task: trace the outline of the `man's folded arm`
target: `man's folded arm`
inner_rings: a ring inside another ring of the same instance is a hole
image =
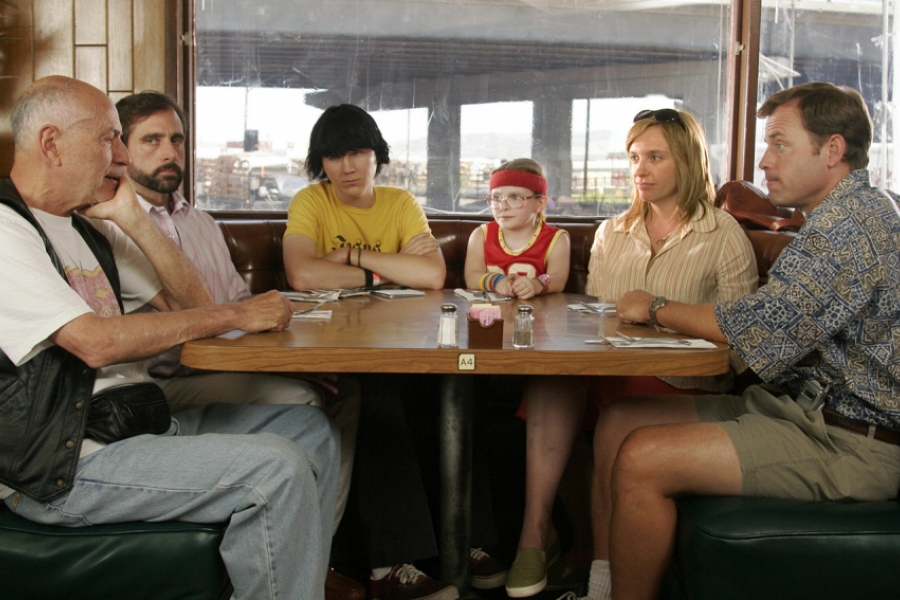
[[[361,256],[362,267],[377,273],[380,277],[393,283],[419,289],[442,289],[446,278],[446,264],[440,248],[423,255],[400,253],[384,253],[364,251]]]
[[[296,290],[317,289],[344,289],[365,286],[366,278],[363,268],[373,272],[386,281],[415,288],[430,289],[442,289],[446,274],[446,264],[438,246],[424,254],[398,253],[386,253],[350,248],[341,248],[321,258],[316,258],[316,242],[303,234],[292,234],[285,237],[283,244],[285,269],[289,285]]]

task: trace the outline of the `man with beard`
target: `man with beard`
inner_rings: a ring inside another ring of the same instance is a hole
[[[146,91],[122,98],[116,105],[122,126],[122,139],[133,159],[128,169],[141,205],[163,233],[179,246],[202,275],[216,303],[239,302],[251,297],[251,292],[233,264],[221,230],[210,215],[190,205],[178,190],[183,180],[185,127],[183,111],[172,98],[154,91]],[[146,362],[148,369],[165,392],[173,412],[202,406],[211,402],[238,404],[310,404],[321,407],[336,421],[341,433],[341,459],[334,529],[336,529],[345,508],[352,470],[359,410],[358,382],[350,377],[336,377],[325,374],[308,376],[308,380],[271,374],[197,372],[180,364],[180,345]],[[326,582],[326,599],[362,600],[365,591],[361,585],[330,570]]]

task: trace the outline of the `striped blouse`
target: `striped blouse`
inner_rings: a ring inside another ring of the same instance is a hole
[[[717,303],[755,292],[758,284],[757,264],[750,242],[733,217],[719,209],[709,208],[699,214],[669,238],[655,256],[651,257],[650,240],[643,220],[639,220],[628,229],[623,228],[621,216],[609,219],[602,223],[596,234],[590,257],[587,293],[604,302],[615,302],[628,291],[642,288],[655,296],[660,295],[676,301],[695,304]],[[667,377],[662,379],[680,389],[697,388],[712,392],[725,392],[731,385],[731,375],[714,377]]]

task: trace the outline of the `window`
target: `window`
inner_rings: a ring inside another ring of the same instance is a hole
[[[196,4],[197,50],[196,194],[199,206],[215,209],[285,209],[294,190],[306,182],[302,167],[311,127],[325,106],[343,102],[356,103],[372,113],[392,148],[392,164],[379,175],[379,183],[406,187],[418,198],[428,213],[478,213],[489,171],[505,159],[528,155],[542,163],[549,174],[551,214],[593,217],[618,213],[630,199],[630,174],[623,158],[625,134],[635,113],[644,108],[680,107],[693,113],[705,128],[717,183],[729,177],[726,161],[729,130],[727,102],[730,2],[710,0],[331,0],[264,0],[233,2],[202,0]],[[874,183],[897,188],[892,146],[894,82],[889,78],[894,51],[894,25],[879,0],[764,0],[761,10],[758,102],[783,87],[815,79],[852,86],[863,93],[876,125],[871,167]],[[762,123],[756,123],[757,159],[762,139]]]
[[[899,158],[893,149],[894,127],[900,127],[900,119],[893,119],[896,82],[890,78],[894,56],[898,49],[895,27],[900,26],[898,22],[891,23],[890,15],[883,12],[886,4],[875,0],[852,0],[836,1],[820,0],[766,1],[762,5],[758,102],[781,89],[809,81],[825,81],[854,88],[860,92],[867,103],[874,127],[874,139],[870,154],[869,168],[872,184],[900,190],[897,179],[900,174]],[[764,149],[764,122],[757,123],[757,161]],[[762,188],[764,175],[757,167],[754,174],[754,182]]]
[[[429,213],[480,212],[488,173],[503,160],[527,155],[541,162],[548,173],[553,213],[590,217],[617,213],[630,195],[630,178],[622,160],[625,136],[633,115],[641,109],[679,106],[694,113],[705,127],[710,144],[720,148],[726,143],[725,105],[729,7],[725,2],[664,0],[626,2],[546,0],[329,0],[262,0],[239,2],[197,2],[196,189],[199,206],[216,209],[284,209],[294,188],[304,180],[302,165],[312,125],[323,108],[342,101],[358,104],[374,115],[392,148],[392,164],[379,177],[379,183],[408,187]]]

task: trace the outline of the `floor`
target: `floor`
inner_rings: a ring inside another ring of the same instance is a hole
[[[497,531],[498,545],[483,550],[509,565],[514,557],[519,535],[524,504],[525,423],[514,415],[522,397],[523,379],[518,377],[476,376],[475,421],[475,454],[482,460],[487,460],[491,488],[492,506]],[[337,570],[362,582],[367,580],[368,568],[355,507],[357,488],[353,485],[347,511],[334,540],[331,563]],[[433,376],[412,376],[417,394],[438,389]],[[507,599],[506,590],[502,587],[495,590],[484,591],[478,590],[465,598]],[[562,509],[558,506],[554,518],[560,531],[564,546],[567,541],[566,520]],[[418,562],[417,567],[434,577],[439,571],[438,558]],[[437,418],[438,398],[425,398],[422,402],[432,402],[433,412],[425,411],[416,418],[429,420]],[[565,592],[559,591],[545,591],[533,597],[534,600],[554,600]],[[422,421],[420,431],[426,430],[430,423]],[[433,459],[436,470],[437,462],[436,455]],[[431,511],[436,514],[436,506]]]

